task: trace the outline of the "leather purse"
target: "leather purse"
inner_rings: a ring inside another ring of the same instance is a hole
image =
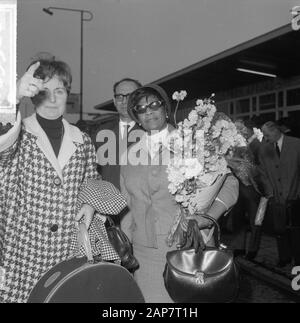
[[[129,239],[126,234],[122,231],[120,227],[115,225],[115,224],[111,217],[107,216],[106,229],[110,243],[118,254],[121,260],[121,265],[127,269],[128,271],[133,272],[138,269],[139,265],[138,261],[133,254],[133,250],[132,245]]]
[[[235,263],[232,252],[222,249],[220,245],[220,227],[216,220],[208,216],[202,216],[213,221],[217,236],[216,247],[205,247],[205,249],[200,248],[197,253],[193,248],[170,251],[166,256],[166,266],[163,274],[165,286],[170,296],[174,302],[187,303],[185,302],[196,303],[226,303],[232,302],[237,298],[239,287],[239,280],[238,269]]]

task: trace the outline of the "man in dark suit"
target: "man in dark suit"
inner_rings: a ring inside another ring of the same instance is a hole
[[[263,125],[262,129],[266,143],[260,148],[260,160],[263,173],[262,178],[267,195],[270,197],[269,206],[271,213],[273,228],[277,236],[277,242],[279,258],[278,266],[282,267],[294,260],[294,265],[300,265],[300,216],[299,212],[300,208],[300,139],[284,135],[280,130],[279,126],[273,122],[268,122]]]
[[[133,143],[128,140],[130,132],[141,128],[130,117],[128,114],[127,109],[129,95],[142,85],[139,81],[129,78],[125,78],[115,83],[113,88],[114,96],[113,101],[119,115],[115,120],[103,124],[97,129],[92,138],[95,145],[100,172],[102,176],[102,179],[110,182],[120,189],[120,173],[121,157],[126,149]]]

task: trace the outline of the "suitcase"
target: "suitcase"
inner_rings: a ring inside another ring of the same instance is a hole
[[[59,263],[49,270],[37,283],[31,292],[28,299],[28,303],[145,303],[144,298],[132,275],[123,267],[117,264],[102,262],[94,263],[91,250],[87,231],[84,224],[80,224],[80,232],[79,237],[80,243],[83,243],[87,257],[73,258]]]

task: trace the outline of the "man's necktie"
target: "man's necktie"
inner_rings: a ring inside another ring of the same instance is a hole
[[[280,158],[280,151],[278,143],[276,141],[275,146],[276,152],[278,157]]]
[[[126,137],[128,141],[128,134],[130,126],[129,124],[125,124],[123,125],[122,134],[122,139],[124,139]]]

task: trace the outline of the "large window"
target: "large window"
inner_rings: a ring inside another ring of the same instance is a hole
[[[259,98],[259,107],[260,111],[265,110],[275,109],[276,107],[276,94],[274,93],[270,93],[272,94],[268,94],[260,95]]]
[[[284,88],[284,86],[279,87],[271,92],[257,93],[243,97],[234,98],[218,103],[223,109],[225,113],[226,107],[229,115],[234,118],[247,118],[258,117],[265,120],[278,120],[282,118],[291,117],[299,118],[300,112],[300,88],[298,84]]]
[[[300,88],[297,88],[293,89],[287,90],[286,94],[287,106],[291,106],[300,105]]]
[[[236,105],[236,112],[237,114],[244,113],[250,113],[250,98],[245,98],[247,99],[243,99],[237,100]]]
[[[278,107],[282,107],[284,106],[284,102],[283,91],[279,91],[281,92],[278,92]]]
[[[222,112],[226,114],[230,114],[229,102],[226,102],[222,103],[217,103],[217,110],[220,112]]]

